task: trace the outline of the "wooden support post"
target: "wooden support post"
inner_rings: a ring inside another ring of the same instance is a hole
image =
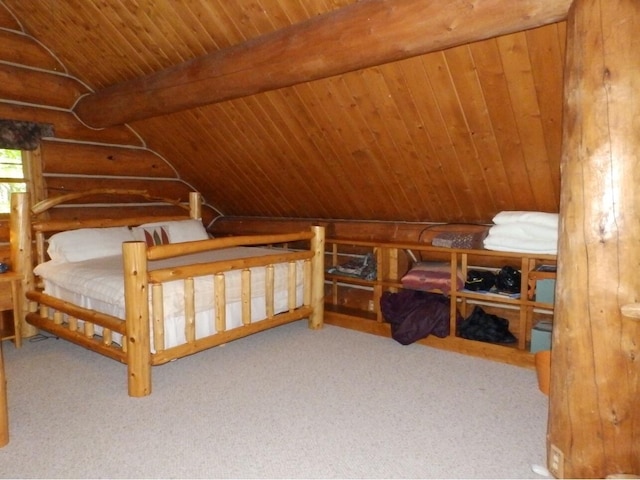
[[[142,242],[124,242],[123,247],[124,279],[125,297],[125,310],[127,345],[128,388],[129,395],[135,397],[148,396],[151,392],[151,372],[150,341],[148,285],[147,273],[146,244]]]
[[[22,337],[31,337],[38,333],[37,328],[27,323],[25,319],[26,315],[29,311],[29,303],[24,295],[26,291],[33,289],[34,283],[33,266],[34,268],[32,241],[31,218],[29,204],[29,198],[27,193],[13,193],[11,197],[10,235],[11,249],[11,266],[13,270],[21,275],[22,279],[17,298],[14,302],[17,308],[13,313],[19,316],[20,328]]]
[[[557,477],[588,478],[640,474],[640,323],[622,315],[621,307],[638,302],[640,297],[640,249],[637,242],[640,237],[640,123],[640,3],[636,0],[575,0],[569,12],[567,27],[567,56],[565,86],[558,278],[552,348],[548,437],[548,468]]]
[[[311,241],[311,248],[314,253],[312,261],[311,298],[311,304],[313,311],[309,319],[309,328],[316,329],[322,328],[324,319],[324,260],[325,238],[325,228],[320,226],[313,226],[312,229],[314,236]]]

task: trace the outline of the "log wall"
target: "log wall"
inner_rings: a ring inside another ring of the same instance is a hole
[[[121,188],[145,190],[154,195],[188,201],[188,193],[195,189],[182,180],[174,168],[160,155],[147,147],[143,139],[129,126],[120,126],[94,130],[81,123],[70,110],[82,95],[89,93],[89,89],[80,82],[66,73],[65,68],[46,48],[21,30],[11,16],[0,16],[0,77],[0,118],[53,124],[55,137],[43,138],[39,149],[34,153],[34,160],[38,163],[35,196],[40,199],[72,191],[96,188]],[[141,214],[140,198],[131,197],[124,204],[112,204],[107,197],[92,199],[96,201],[58,210],[51,215],[67,219],[99,215],[105,217],[121,215],[123,207]],[[8,218],[0,218],[0,261],[10,262],[8,243],[9,239]],[[205,203],[202,214],[206,225],[218,215],[215,209]]]

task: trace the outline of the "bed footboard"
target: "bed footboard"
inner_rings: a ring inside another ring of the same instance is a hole
[[[147,248],[143,242],[131,242],[124,245],[124,254],[127,342],[127,361],[129,377],[129,391],[132,396],[143,396],[151,393],[150,366],[157,365],[280,325],[308,317],[310,328],[321,328],[323,323],[324,243],[324,228],[314,226],[311,232],[264,236],[229,237],[181,245],[171,244]],[[149,261],[169,258],[177,253],[190,254],[214,249],[251,245],[280,244],[307,240],[311,247],[301,251],[276,250],[276,254],[203,263],[172,268],[149,270]],[[185,343],[165,349],[163,300],[163,284],[182,280],[184,295],[184,325]],[[213,277],[213,302],[215,334],[196,337],[195,280],[201,277]],[[227,327],[226,276],[233,272],[240,273],[241,295],[241,325],[230,329]],[[255,319],[252,314],[251,268],[265,269],[265,292],[264,297],[266,317]],[[287,306],[276,311],[274,265],[287,265]],[[297,282],[302,276],[302,298],[297,300]],[[156,351],[151,353],[151,339]]]

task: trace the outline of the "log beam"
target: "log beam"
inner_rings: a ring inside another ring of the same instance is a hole
[[[362,0],[349,6],[155,73],[147,76],[115,85],[81,98],[74,111],[87,124],[94,127],[107,127],[276,89],[395,61],[468,43],[528,29],[564,20],[572,0],[520,0],[505,7],[504,0],[457,0],[445,2],[418,0]]]
[[[575,0],[568,15],[564,111],[558,276],[552,349],[548,441],[548,467],[556,477],[589,478],[640,474],[640,322],[625,314],[640,298],[640,249],[638,243],[640,236],[640,122],[640,35],[640,3],[636,0]]]

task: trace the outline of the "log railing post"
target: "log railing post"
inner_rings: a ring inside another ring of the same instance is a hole
[[[567,57],[565,75],[563,146],[561,167],[562,179],[557,287],[552,348],[548,434],[548,468],[555,477],[590,478],[640,474],[640,323],[624,316],[621,307],[639,302],[640,292],[640,189],[640,35],[640,3],[636,0],[575,0],[569,12],[567,27]]]

